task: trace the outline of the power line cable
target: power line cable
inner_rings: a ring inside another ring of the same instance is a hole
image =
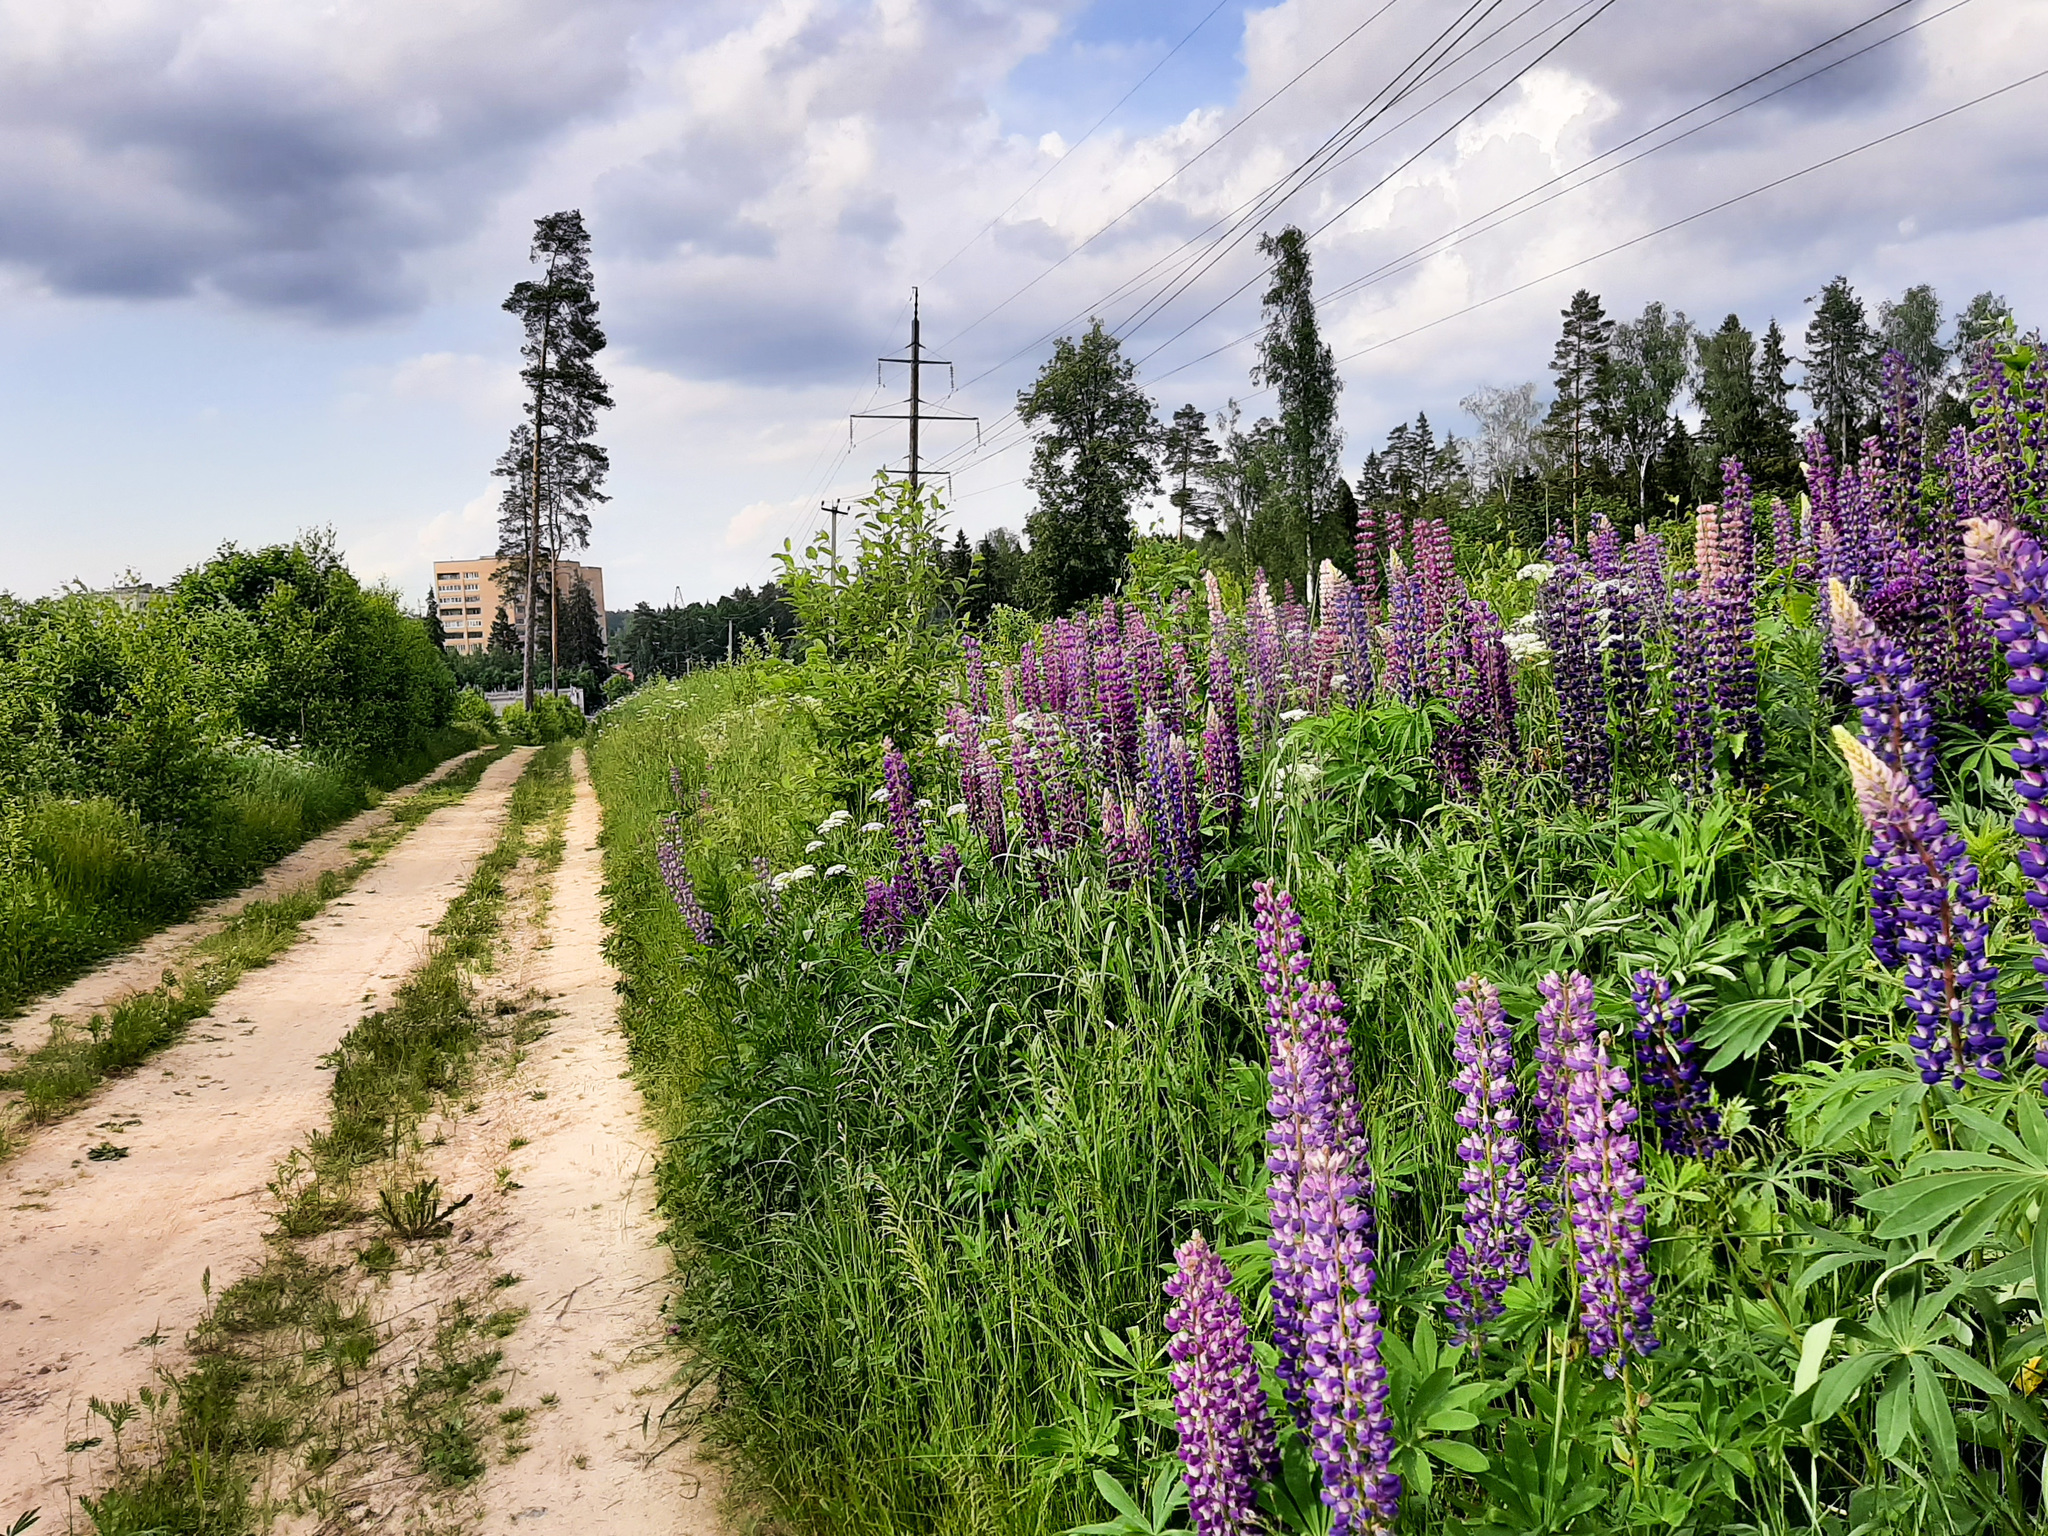
[[[949,267],[992,230],[1049,177],[1069,160],[1073,153],[1086,143],[1218,14],[1230,0],[1217,0],[1216,4],[1102,116],[1019,194],[928,276],[928,283]]]

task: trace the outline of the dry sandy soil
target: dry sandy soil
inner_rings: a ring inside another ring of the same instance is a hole
[[[0,1172],[0,1529],[19,1511],[41,1505],[46,1531],[83,1527],[76,1500],[106,1472],[100,1461],[64,1448],[94,1433],[87,1400],[131,1398],[202,1314],[202,1274],[218,1289],[263,1262],[268,1183],[278,1162],[327,1119],[329,1075],[320,1058],[422,958],[423,939],[496,837],[524,752],[493,765],[467,799],[432,814],[270,967],[250,973],[183,1041],[38,1136]],[[504,1271],[521,1278],[505,1297],[528,1313],[503,1345],[508,1401],[547,1403],[524,1430],[528,1448],[434,1510],[464,1530],[692,1536],[720,1531],[714,1475],[662,1416],[675,1392],[676,1357],[662,1346],[657,1307],[669,1257],[656,1243],[651,1146],[615,1019],[615,974],[603,962],[597,808],[579,757],[563,862],[552,886],[528,890],[491,989],[546,1002],[549,1032],[472,1093],[422,1167],[475,1199],[451,1260],[385,1284],[390,1336],[420,1325],[404,1319]],[[396,1530],[419,1523],[422,1501],[402,1495],[351,1497],[343,1489],[346,1527]],[[404,1468],[352,1467],[355,1482],[403,1489]],[[93,977],[66,991],[84,999],[133,984]],[[85,1151],[105,1139],[128,1148],[121,1161],[90,1162]],[[310,857],[278,890],[322,867]],[[334,1524],[302,1517],[294,1529],[332,1529]]]

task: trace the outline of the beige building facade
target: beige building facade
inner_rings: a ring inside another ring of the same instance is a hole
[[[487,648],[490,627],[497,608],[502,605],[515,629],[523,633],[523,583],[514,581],[510,590],[501,590],[494,576],[502,563],[500,557],[488,555],[471,560],[447,560],[435,562],[435,593],[437,608],[449,646],[467,655]],[[605,612],[603,574],[600,568],[565,559],[558,562],[560,589],[564,595],[572,592],[579,578],[587,585],[600,615]]]

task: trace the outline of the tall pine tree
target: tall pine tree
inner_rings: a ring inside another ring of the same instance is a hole
[[[1758,372],[1755,337],[1732,312],[1712,334],[1698,337],[1695,399],[1703,415],[1695,450],[1698,461],[1696,479],[1709,486],[1719,482],[1719,462],[1730,456],[1748,460],[1757,437],[1761,417],[1757,386]]]
[[[1793,498],[1798,493],[1802,480],[1797,432],[1799,415],[1790,402],[1792,386],[1787,375],[1791,362],[1782,328],[1774,317],[1766,330],[1756,363],[1755,388],[1758,416],[1756,435],[1746,465],[1755,483]]]
[[[1551,362],[1556,394],[1544,425],[1545,436],[1567,488],[1575,517],[1582,495],[1595,487],[1603,442],[1607,434],[1609,367],[1613,322],[1607,318],[1599,297],[1581,288],[1562,312],[1563,328]]]
[[[540,589],[556,585],[542,576],[545,563],[550,577],[565,546],[587,546],[590,504],[606,500],[600,489],[610,466],[606,450],[594,443],[597,411],[614,403],[592,359],[605,346],[589,259],[591,242],[579,210],[566,210],[537,219],[529,260],[545,265],[543,278],[516,283],[503,308],[520,318],[524,331],[522,378],[529,396],[527,412],[494,472],[509,479],[502,511],[500,555],[518,561],[524,596],[522,691],[529,708],[535,701],[534,669]],[[551,655],[559,651],[559,639],[551,623]]]
[[[1210,483],[1220,452],[1209,430],[1205,413],[1190,402],[1177,409],[1162,436],[1162,469],[1171,488],[1167,498],[1176,510],[1176,536],[1184,539],[1189,525],[1201,533],[1214,529],[1217,517],[1214,496]]]

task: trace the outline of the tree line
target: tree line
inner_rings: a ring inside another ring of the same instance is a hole
[[[1801,394],[1839,461],[1854,461],[1879,414],[1883,357],[1897,352],[1921,383],[1920,410],[1931,436],[1968,419],[1964,376],[1982,342],[2011,330],[2011,309],[1999,295],[1982,292],[1949,317],[1929,284],[1871,306],[1839,275],[1820,290],[1799,353],[1775,317],[1759,333],[1733,312],[1710,330],[1656,300],[1629,319],[1610,318],[1599,295],[1580,289],[1567,304],[1550,365],[1548,399],[1535,381],[1479,389],[1460,402],[1477,428],[1470,436],[1440,435],[1425,412],[1395,426],[1347,480],[1337,416],[1342,380],[1318,324],[1306,238],[1292,226],[1260,242],[1271,267],[1251,382],[1274,395],[1276,411],[1247,425],[1238,401],[1212,413],[1187,402],[1163,420],[1117,340],[1098,320],[1081,336],[1061,338],[1017,407],[1035,437],[1028,481],[1036,499],[1022,538],[1003,528],[947,553],[968,583],[970,608],[1004,604],[1055,614],[1116,588],[1136,539],[1135,511],[1163,491],[1173,538],[1198,545],[1209,562],[1299,582],[1325,558],[1349,568],[1358,507],[1442,518],[1467,535],[1537,544],[1559,526],[1581,526],[1593,510],[1663,517],[1718,495],[1720,460],[1739,456],[1764,492],[1797,493]]]

